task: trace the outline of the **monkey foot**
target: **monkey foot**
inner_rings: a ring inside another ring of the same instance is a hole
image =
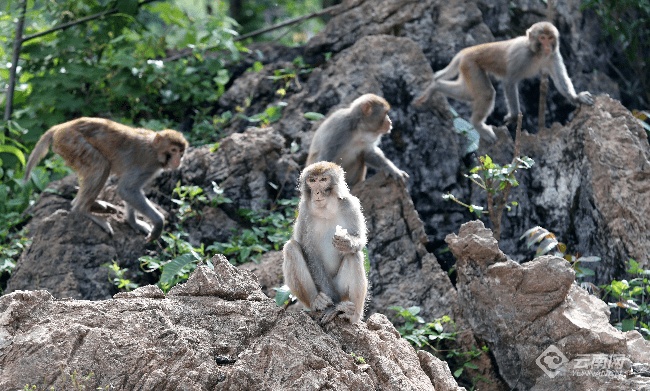
[[[91,212],[103,214],[116,214],[117,212],[117,207],[114,205],[105,201],[97,200],[91,205],[90,210]]]
[[[332,307],[331,307],[325,311],[324,312],[320,320],[320,323],[324,325],[330,322],[335,319],[336,315],[338,314],[338,310]]]
[[[338,316],[341,318],[350,319],[354,317],[356,310],[356,306],[353,302],[349,301],[345,301],[340,303],[336,306],[336,311],[343,312]]]
[[[333,305],[333,301],[332,300],[329,296],[322,292],[320,292],[313,301],[311,306],[313,310],[317,311],[321,311]]]
[[[152,226],[145,222],[140,220],[134,219],[134,221],[128,221],[129,224],[134,230],[143,232],[143,233],[148,235],[150,234],[152,230]]]

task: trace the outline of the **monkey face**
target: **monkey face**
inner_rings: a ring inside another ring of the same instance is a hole
[[[540,43],[545,54],[550,54],[553,50],[553,49],[555,42],[555,37],[552,35],[541,34],[538,39]]]
[[[320,208],[326,205],[327,198],[331,192],[332,184],[330,176],[326,175],[312,175],[307,178],[306,182],[311,192],[311,200],[313,201],[314,205]]]
[[[171,145],[167,152],[168,160],[168,166],[171,168],[176,169],[180,166],[183,155],[184,150],[183,152],[179,147],[175,145]]]
[[[385,113],[384,118],[380,127],[380,134],[389,134],[392,128],[392,122],[389,117],[387,113]]]

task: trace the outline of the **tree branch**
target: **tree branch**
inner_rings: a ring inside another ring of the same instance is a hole
[[[85,22],[103,17],[109,15],[114,14],[120,11],[116,8],[111,10],[105,11],[92,15],[73,21],[57,26],[51,29],[27,36],[21,39],[21,43],[49,34],[53,32],[77,25]],[[153,2],[161,0],[144,0],[138,3],[138,7]]]

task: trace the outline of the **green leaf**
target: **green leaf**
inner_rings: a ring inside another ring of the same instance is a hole
[[[190,253],[184,254],[177,257],[168,263],[164,265],[162,274],[160,279],[160,283],[164,284],[168,283],[187,265],[193,262],[201,260],[195,252]]]
[[[117,0],[116,4],[119,12],[122,13],[130,15],[134,15],[137,13],[138,9],[138,0]]]
[[[276,291],[275,299],[276,305],[280,306],[284,305],[290,298],[291,293],[289,287],[285,285],[281,287],[277,287],[271,288]]]
[[[458,378],[462,373],[464,368],[462,366],[461,368],[457,370],[453,373],[454,377]]]
[[[26,164],[25,157],[22,151],[16,147],[15,146],[5,145],[0,145],[0,153],[9,153],[15,156],[16,156],[23,166]]]
[[[317,121],[325,117],[325,115],[315,112],[306,112],[305,114],[304,112],[304,117],[310,120]]]
[[[622,330],[623,332],[630,331],[635,329],[635,320],[633,319],[624,319],[622,322]]]

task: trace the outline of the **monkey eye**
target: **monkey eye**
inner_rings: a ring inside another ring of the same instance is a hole
[[[329,179],[324,177],[320,179],[321,182],[325,182]]]

